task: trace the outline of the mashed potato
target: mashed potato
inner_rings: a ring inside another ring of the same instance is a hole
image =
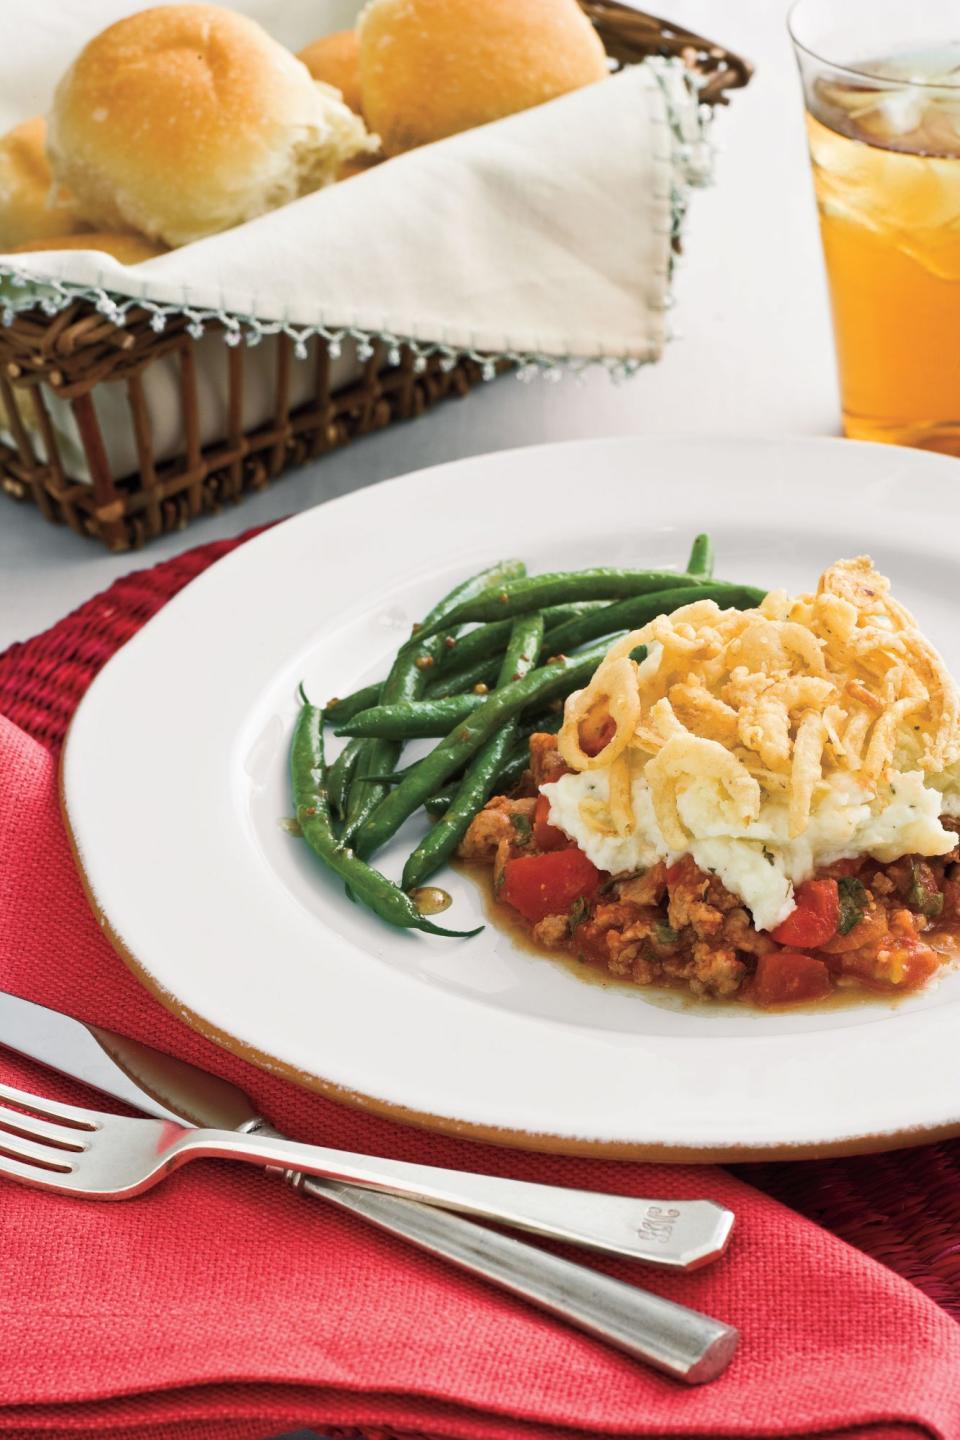
[[[563,829],[599,868],[618,875],[690,854],[701,869],[714,873],[750,909],[757,929],[773,929],[795,908],[794,886],[836,860],[866,855],[885,863],[906,854],[945,855],[957,840],[940,822],[941,814],[960,814],[960,696],[941,660],[865,556],[828,569],[813,596],[771,595],[754,611],[720,611],[713,601],[694,602],[615,644],[586,689],[568,698],[559,750],[573,772],[542,788],[550,803],[550,823]],[[606,721],[606,744],[593,754],[584,749],[583,735],[597,733],[597,713]]]
[[[940,825],[941,794],[926,785],[920,771],[906,772],[890,784],[865,790],[853,778],[837,774],[819,787],[809,821],[801,836],[790,839],[787,806],[771,800],[762,805],[757,819],[733,834],[713,782],[692,777],[679,799],[678,808],[691,840],[682,852],[670,849],[657,823],[649,784],[641,774],[632,781],[632,801],[636,822],[631,834],[605,834],[585,822],[580,811],[584,799],[608,805],[609,775],[603,769],[567,775],[542,789],[550,802],[549,822],[565,830],[598,868],[615,874],[647,869],[662,858],[670,864],[689,852],[702,870],[714,873],[750,909],[757,929],[772,930],[794,909],[793,887],[835,860],[866,854],[884,862],[908,853],[930,856],[947,854],[957,839]]]

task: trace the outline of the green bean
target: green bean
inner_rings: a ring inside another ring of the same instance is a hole
[[[511,584],[526,576],[526,563],[517,558],[499,561],[470,577],[456,586],[429,611],[420,627],[416,627],[413,639],[430,633],[436,629],[436,622],[448,620],[461,603],[468,603],[480,597],[490,590],[499,590],[503,584]]]
[[[435,681],[431,682],[427,692],[429,698],[438,698],[470,691],[479,683],[490,687],[495,683],[499,662],[496,656],[486,659],[482,656],[466,664],[458,663],[455,668],[443,669]],[[544,645],[549,646],[551,629],[607,607],[607,602],[600,600],[579,602],[545,608],[542,612],[547,630]],[[493,632],[504,636],[504,644],[513,621],[503,621],[481,626],[465,635],[452,653],[460,656],[462,646],[469,656],[472,652],[470,645],[473,635],[480,636]],[[554,652],[542,648],[541,655]]]
[[[450,627],[475,621],[500,620],[567,601],[629,597],[666,589],[698,585],[697,579],[682,573],[654,571],[635,571],[607,568],[599,568],[575,572],[558,572],[506,581],[493,592],[459,604],[444,618]],[[427,635],[439,628],[440,622],[424,626],[423,634]]]
[[[327,789],[329,801],[333,811],[343,818],[347,792],[360,755],[361,745],[360,739],[353,739],[348,742],[328,770],[327,777]]]
[[[454,851],[477,813],[492,793],[496,782],[497,771],[502,765],[515,739],[512,726],[508,725],[491,736],[474,756],[449,805],[406,861],[401,880],[402,887],[408,891],[424,883],[446,860]]]
[[[714,562],[714,555],[712,542],[710,536],[705,533],[700,533],[694,538],[687,566],[687,574],[704,579],[709,579],[713,576]]]
[[[455,724],[466,718],[485,701],[486,695],[469,693],[434,699],[430,698],[375,706],[360,713],[334,732],[337,736],[376,737],[394,740],[445,736]]]
[[[408,773],[403,780],[380,803],[356,837],[357,853],[366,858],[389,839],[404,821],[470,757],[498,729],[526,708],[543,703],[588,680],[604,655],[607,647],[600,646],[570,659],[566,659],[532,670],[523,678],[492,692],[472,715],[453,729],[450,734]]]
[[[530,765],[529,737],[535,733],[558,733],[563,717],[562,711],[537,716],[534,720],[523,722],[518,728],[518,738],[495,777],[497,789],[506,793],[514,788]],[[423,807],[432,818],[440,818],[452,803],[459,784],[459,778],[455,775],[437,792],[426,800]],[[399,772],[396,778],[398,783],[406,772]]]
[[[467,693],[443,697],[399,702],[393,705],[379,705],[362,712],[333,732],[338,737],[375,737],[398,741],[421,738],[443,738],[459,722],[466,719],[486,701],[488,694]],[[394,783],[405,774],[405,770],[381,772],[367,775],[367,779],[389,784]]]
[[[414,761],[406,766],[394,771],[381,774],[370,778],[382,781],[384,784],[392,786],[400,783],[403,779],[414,767],[420,761]]]
[[[382,704],[360,713],[334,731],[337,736],[374,736],[396,740],[437,737],[443,737],[459,722],[466,719],[487,700],[487,694],[470,692],[434,698],[432,691],[424,700],[402,701],[392,705]],[[618,610],[620,606],[603,606],[602,610],[573,621],[569,625],[587,625],[598,620],[603,612]],[[536,612],[523,619],[537,620],[536,633],[543,637],[542,616]],[[389,783],[394,781],[395,771],[367,777]],[[610,635],[610,624],[597,625],[598,633]],[[661,613],[660,608],[655,603],[651,607],[651,616]],[[635,606],[637,601],[621,602]]]
[[[514,621],[511,635],[496,682],[497,690],[522,679],[536,666],[542,645],[545,626],[543,615],[535,613]]]
[[[410,642],[399,650],[381,690],[380,703],[389,704],[418,697],[424,689],[427,666],[423,660],[435,660],[442,650],[443,638],[438,632],[441,628],[456,629],[445,624],[446,617],[462,603],[471,603],[489,587],[498,588],[525,574],[523,561],[508,560],[500,562],[460,583],[432,608]],[[378,738],[359,749],[355,777],[349,788],[343,834],[345,840],[352,838],[386,795],[387,787],[369,777],[395,769],[401,747],[394,741]]]
[[[378,738],[368,738],[357,748],[353,778],[348,788],[345,804],[343,839],[348,842],[375,809],[388,791],[383,784],[370,778],[375,774],[392,769],[399,758],[400,746],[394,742]],[[404,657],[401,650],[380,690],[381,701],[392,703],[416,697],[424,687],[424,670],[416,665],[415,656]],[[433,648],[439,649],[442,637],[436,636]]]
[[[478,626],[458,636],[449,635],[446,639],[440,663],[444,673],[454,667],[466,666],[480,660],[501,656],[510,638],[512,621],[506,620]]]
[[[358,713],[379,703],[382,689],[382,681],[357,690],[342,698],[334,697],[327,702],[325,713],[327,719],[340,723]]]
[[[530,748],[528,744],[531,734],[556,734],[563,721],[563,706],[557,710],[541,711],[533,716],[522,716],[517,728],[518,740],[514,750],[504,763],[511,766],[510,775],[511,783],[520,777],[530,762]],[[373,779],[381,780],[388,785],[398,785],[420,761],[414,760],[401,770],[393,770],[387,775],[375,775]],[[443,789],[443,795],[449,794],[451,800],[461,779],[461,775],[455,770]],[[432,795],[428,801],[423,802],[423,808],[432,805],[435,812],[440,802]],[[515,774],[511,767],[518,758],[523,761]]]
[[[359,748],[352,780],[347,793],[342,837],[346,841],[350,841],[369,816],[373,814],[382,799],[387,792],[387,787],[372,777],[395,764],[400,754],[400,744],[378,738],[364,737]]]
[[[446,813],[455,798],[457,790],[457,785],[448,783],[445,787],[435,793],[424,801],[423,808],[432,819],[438,820]]]
[[[511,751],[495,777],[496,793],[506,793],[512,790],[520,781],[524,774],[530,767],[530,758],[529,737],[525,737],[520,747]]]
[[[525,753],[529,753],[527,743],[531,735],[538,733],[547,733],[556,734],[561,727],[563,719],[562,705],[558,710],[547,713],[539,713],[530,718],[524,718],[518,728],[518,732]]]
[[[516,784],[529,764],[529,758],[525,744],[521,755],[511,751],[503,762],[502,769],[494,778],[494,786],[490,793],[506,792]],[[460,781],[453,780],[427,799],[422,807],[433,820],[439,820],[445,815],[455,801]]]
[[[385,742],[376,739],[364,738],[359,746],[350,784],[345,797],[342,834],[344,840],[350,840],[364,820],[373,812],[387,789],[371,777],[395,763],[400,749],[384,750]]]
[[[500,659],[510,639],[512,620],[501,620],[478,626],[457,638],[450,637],[446,642],[443,657],[441,662],[444,676],[454,668],[466,667],[477,661],[492,657]],[[542,611],[546,628],[565,622],[602,605],[604,601],[582,601],[550,607]]]
[[[478,685],[494,686],[501,660],[495,655],[490,657],[477,659],[465,666],[458,666],[447,671],[443,671],[429,687],[426,698],[438,699],[470,692]],[[509,629],[512,622],[504,622]]]
[[[533,716],[525,715],[518,724],[518,740],[514,754],[528,759],[528,740],[533,733],[557,733],[561,726],[563,718],[562,704],[557,700],[559,708],[548,712],[539,712]],[[391,785],[399,784],[419,761],[415,761],[398,770],[370,777]],[[455,772],[445,787],[452,796],[461,777]]]
[[[496,793],[509,793],[519,782],[530,766],[529,736],[534,733],[557,733],[563,716],[558,714],[543,720],[536,727],[523,726],[520,731],[521,739],[515,742],[494,778],[494,789]],[[423,807],[432,818],[437,819],[444,815],[454,801],[459,783],[455,777],[440,790],[426,800]]]
[[[401,881],[402,888],[409,891],[422,883],[439,868],[456,848],[476,814],[492,793],[498,775],[515,744],[517,733],[517,723],[515,717],[492,735],[473,755],[449,809],[424,838],[406,862]],[[544,621],[540,612],[514,620],[511,636],[497,680],[497,689],[523,679],[535,663],[543,641]]]
[[[470,690],[477,683],[494,685],[500,658],[509,638],[512,620],[502,621],[479,626],[460,637],[446,636],[435,658],[440,673],[431,679],[435,672],[434,666],[426,666],[427,695],[431,698],[440,698]],[[327,718],[339,726],[362,711],[373,707],[381,702],[382,681],[338,698],[327,701]],[[577,602],[547,608],[543,613],[547,627],[566,622],[603,606],[606,602],[599,600]]]
[[[367,865],[335,837],[328,800],[323,739],[323,711],[314,705],[303,704],[295,727],[290,754],[290,772],[297,819],[306,842],[321,861],[344,881],[352,898],[389,923],[402,928],[413,928],[432,934],[458,938],[477,934],[482,927],[466,932],[451,931],[438,926],[420,914],[410,897],[380,873]]]
[[[760,603],[765,591],[721,582],[698,585],[695,590],[687,586],[664,590],[619,601],[558,628],[548,636],[548,647],[552,654],[568,653],[584,643],[618,631],[638,629],[661,614],[667,614],[683,605],[696,601],[711,599],[728,607],[749,608]]]

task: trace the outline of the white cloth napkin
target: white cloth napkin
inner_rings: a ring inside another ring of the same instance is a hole
[[[12,280],[45,280],[51,306],[79,292],[124,306],[124,297],[172,309],[236,320],[241,330],[279,324],[305,339],[317,331],[415,340],[432,347],[545,361],[598,359],[630,365],[659,358],[664,343],[671,260],[671,233],[682,215],[687,187],[709,177],[709,150],[703,134],[702,108],[678,61],[653,60],[542,106],[407,154],[229,231],[130,268],[96,252],[46,252],[0,258],[7,311],[36,301],[37,290]],[[0,124],[4,128],[47,108],[57,78],[88,37],[121,15],[143,7],[127,0],[43,0],[6,15],[0,58]],[[233,7],[258,19],[277,38],[296,49],[323,32],[351,24],[360,5],[354,0],[330,0],[322,10],[307,0],[233,0]]]

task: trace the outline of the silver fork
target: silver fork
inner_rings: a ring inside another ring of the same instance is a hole
[[[656,1199],[618,1196],[396,1161],[350,1152],[312,1147],[313,1158],[324,1161],[324,1177],[381,1191],[379,1206],[389,1211],[394,1195],[459,1211],[530,1232],[620,1254],[664,1268],[693,1269],[721,1256],[729,1240],[735,1217],[727,1207],[702,1199]],[[281,1138],[239,1087],[211,1073],[112,1031],[90,1025],[0,990],[0,1044],[119,1099],[141,1113],[188,1128]],[[309,1195],[317,1182],[301,1176],[296,1185]],[[268,1166],[291,1184],[296,1172]]]
[[[673,1377],[695,1385],[714,1378],[728,1366],[737,1344],[737,1331],[721,1322],[452,1215],[397,1198],[388,1220],[376,1204],[380,1196],[330,1178],[329,1152],[262,1131],[251,1134],[185,1127],[168,1120],[120,1117],[48,1100],[0,1083],[0,1139],[0,1175],[61,1194],[90,1199],[122,1199],[139,1195],[192,1158],[222,1158],[276,1166],[317,1177],[307,1182],[334,1203],[408,1239],[501,1286]],[[592,1202],[620,1197],[588,1195]]]

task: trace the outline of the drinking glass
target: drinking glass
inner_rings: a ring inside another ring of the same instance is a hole
[[[953,0],[796,0],[787,21],[801,71],[808,136],[832,308],[841,386],[844,432],[851,437],[913,445],[960,456],[960,12]]]

